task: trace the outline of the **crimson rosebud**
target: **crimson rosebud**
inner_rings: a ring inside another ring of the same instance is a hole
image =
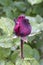
[[[30,34],[31,32],[31,26],[28,19],[26,19],[25,15],[20,15],[17,19],[13,20],[15,21],[14,31],[17,36],[25,37],[26,36]]]

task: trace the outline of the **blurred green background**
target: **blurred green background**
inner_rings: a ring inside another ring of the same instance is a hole
[[[0,0],[0,65],[43,65],[43,0]],[[30,20],[30,24],[32,25],[32,31],[31,35],[27,37],[28,39],[28,43],[24,43],[24,56],[27,60],[28,57],[28,61],[23,60],[25,61],[23,61],[21,60],[19,54],[20,56],[20,39],[18,38],[13,38],[14,35],[13,34],[14,20],[13,22],[14,18],[16,18],[21,14],[25,14],[28,19]]]

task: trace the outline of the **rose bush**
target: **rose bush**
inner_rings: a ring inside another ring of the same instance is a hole
[[[0,0],[0,65],[43,65],[43,0],[33,0],[35,1],[31,0],[33,1],[29,0]],[[22,37],[27,36],[27,38],[28,42],[26,42],[28,43],[24,42],[24,50],[23,48],[24,55],[24,59],[21,59],[20,54],[20,40],[21,38],[20,37],[16,37],[15,34],[15,32],[17,36],[21,36]],[[22,14],[26,15],[22,17],[21,14]]]

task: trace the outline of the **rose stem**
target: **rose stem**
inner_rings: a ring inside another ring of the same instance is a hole
[[[23,59],[24,58],[23,55],[23,40],[21,38],[21,58]]]

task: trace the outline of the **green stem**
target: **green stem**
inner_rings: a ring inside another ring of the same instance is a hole
[[[21,58],[23,59],[24,58],[23,53],[23,40],[21,38]]]

